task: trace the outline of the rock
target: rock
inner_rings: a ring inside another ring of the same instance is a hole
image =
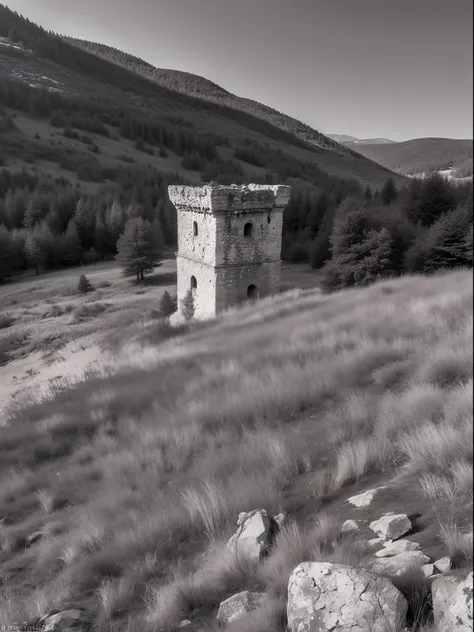
[[[250,558],[257,561],[268,551],[272,535],[272,520],[265,510],[252,510],[254,511],[239,515],[238,524],[239,528],[229,541],[228,546],[234,548]]]
[[[375,556],[379,558],[388,557],[392,557],[396,555],[410,551],[414,551],[420,548],[419,543],[414,542],[406,540],[398,540],[396,541],[388,541],[384,542],[383,546],[384,548],[376,552]]]
[[[375,576],[368,572],[347,566],[325,563],[306,562],[299,565],[291,574],[288,587],[288,604],[287,608],[288,626],[290,632],[377,632],[385,632],[389,629],[400,629],[404,626],[408,606],[404,597],[388,579]]]
[[[435,568],[441,573],[449,571],[451,569],[452,563],[450,557],[446,556],[438,560],[433,563]]]
[[[349,533],[357,531],[359,528],[359,526],[357,522],[353,520],[349,519],[344,522],[341,529],[342,533]]]
[[[387,540],[394,540],[401,537],[411,530],[412,525],[407,515],[405,514],[388,514],[373,522],[370,525],[371,530],[379,536]]]
[[[273,520],[279,531],[283,528],[286,518],[286,514],[284,513],[280,513],[273,517]]]
[[[424,577],[427,578],[432,576],[435,572],[434,565],[432,564],[426,564],[421,567],[421,571]]]
[[[451,576],[445,576],[435,580],[432,584],[433,608],[435,624],[437,632],[472,632],[473,628],[473,573],[471,572],[464,581]]]
[[[373,499],[379,490],[385,489],[385,486],[377,488],[368,490],[358,495],[348,498],[348,502],[353,505],[357,507],[364,507],[370,505]]]
[[[77,609],[70,609],[72,610],[58,611],[54,611],[40,619],[37,624],[36,628],[41,632],[84,632],[90,629],[90,619],[84,611]]]
[[[191,621],[187,620],[184,620],[179,624],[178,629],[184,629],[185,631],[189,629],[190,630],[192,625]]]
[[[259,593],[244,591],[233,596],[221,603],[217,615],[217,620],[221,623],[225,625],[232,623],[242,618],[248,613],[258,609],[260,607],[265,593]]]
[[[371,547],[373,547],[379,545],[385,541],[383,538],[381,538],[377,537],[366,541],[368,546]]]
[[[425,555],[422,551],[407,551],[407,552],[396,555],[392,557],[374,560],[369,569],[374,572],[389,576],[399,576],[413,569],[420,568],[424,565],[430,563],[430,558]]]

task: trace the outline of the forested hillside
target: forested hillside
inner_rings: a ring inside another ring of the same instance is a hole
[[[165,87],[193,96],[249,113],[294,134],[298,137],[322,147],[342,152],[351,153],[351,151],[309,126],[287,115],[256,101],[234,95],[211,81],[197,75],[177,70],[157,68],[141,59],[117,49],[93,42],[71,38],[67,38],[67,41],[84,50],[147,78]]]
[[[176,243],[176,215],[166,195],[169,183],[286,183],[292,185],[292,197],[284,216],[282,257],[292,261],[309,260],[316,269],[337,255],[341,262],[349,250],[365,271],[358,276],[333,278],[328,288],[366,283],[375,277],[423,268],[425,259],[406,254],[427,245],[419,245],[434,223],[469,203],[470,190],[431,180],[407,190],[405,179],[359,155],[325,149],[250,113],[198,99],[160,85],[136,71],[134,58],[113,54],[110,62],[40,28],[0,4],[0,186],[0,283],[31,266],[37,271],[115,256],[117,242],[129,219],[140,217],[152,224],[170,247]],[[332,244],[337,226],[358,211],[358,253],[350,239]],[[466,234],[464,210],[455,228]],[[466,261],[464,253],[452,261]]]

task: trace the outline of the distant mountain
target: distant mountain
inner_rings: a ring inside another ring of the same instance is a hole
[[[362,139],[352,136],[341,134],[327,134],[328,137],[336,142],[347,146],[358,145],[388,144],[392,143],[395,144],[396,142],[389,139],[383,138],[376,138]]]
[[[433,171],[449,173],[450,177],[468,177],[473,175],[473,139],[464,140],[441,138],[420,138],[397,143],[366,143],[350,142],[347,147],[355,149],[361,154],[382,165],[402,175],[420,175]]]
[[[347,135],[343,134],[327,134],[326,136],[331,139],[338,143],[343,144],[353,142],[359,140],[357,137]]]

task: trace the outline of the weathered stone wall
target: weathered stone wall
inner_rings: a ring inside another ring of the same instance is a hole
[[[246,300],[249,286],[254,286],[254,296],[265,297],[279,292],[281,264],[280,260],[283,211],[289,199],[291,188],[286,186],[244,185],[223,186],[211,184],[203,187],[169,186],[169,198],[177,209],[178,223],[178,253],[177,260],[178,282],[178,301],[182,300],[191,286],[191,280],[194,275],[197,285],[194,294],[196,316],[212,316],[217,312]],[[249,232],[244,229],[247,224],[251,224]]]
[[[273,261],[280,260],[281,250],[283,209],[264,210],[256,209],[252,211],[220,213],[216,215],[217,247],[215,265],[219,266]],[[251,233],[248,237],[244,235],[244,228],[246,224],[251,224]]]
[[[196,316],[214,316],[216,312],[216,273],[214,267],[189,259],[178,254],[177,259],[177,293],[178,301],[181,301],[186,295],[191,286],[191,279],[193,275],[197,283],[197,287],[193,292],[194,298],[195,310]]]
[[[216,313],[224,309],[238,304],[247,300],[248,287],[252,285],[256,286],[258,299],[276,294],[280,292],[281,270],[281,260],[269,263],[261,263],[239,266],[229,266],[216,269]]]

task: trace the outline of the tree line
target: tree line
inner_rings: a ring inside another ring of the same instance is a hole
[[[473,266],[473,214],[471,186],[453,186],[436,172],[424,180],[415,180],[398,192],[390,178],[377,196],[366,194],[363,199],[352,197],[346,197],[331,215],[331,228],[317,235],[312,245],[312,266],[318,268],[326,263],[323,285],[325,291],[364,286],[383,278],[390,278],[409,273],[431,273],[443,269]]]

